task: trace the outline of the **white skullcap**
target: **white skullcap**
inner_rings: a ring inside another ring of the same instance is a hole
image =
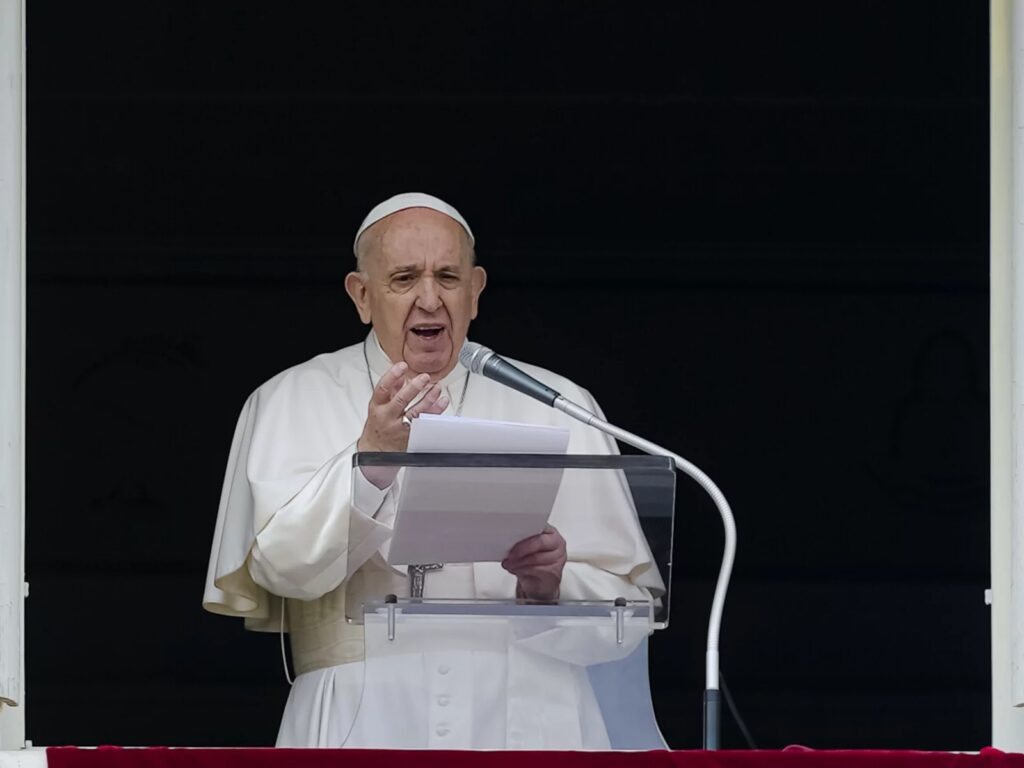
[[[426,208],[434,210],[449,216],[463,227],[469,237],[471,244],[475,246],[475,238],[467,222],[455,208],[444,201],[434,196],[422,193],[411,192],[398,194],[376,205],[365,218],[357,231],[353,244],[353,251],[358,257],[357,246],[360,236],[371,226],[382,219],[402,210],[413,208]]]

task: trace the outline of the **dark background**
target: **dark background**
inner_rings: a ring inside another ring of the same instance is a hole
[[[759,746],[977,748],[989,741],[988,518],[987,333],[987,3],[694,3],[558,2],[270,4],[126,0],[106,3],[34,2],[28,8],[29,327],[28,480],[28,735],[38,744],[270,744],[286,694],[275,636],[244,633],[240,622],[203,613],[200,600],[225,461],[237,413],[249,391],[282,368],[361,339],[364,332],[342,289],[355,227],[372,204],[398,191],[424,190],[451,200],[471,222],[491,280],[473,336],[501,352],[558,370],[591,388],[612,420],[679,451],[715,477],[738,514],[739,555],[722,631],[723,669]],[[722,544],[718,515],[694,484],[680,481],[673,627],[653,640],[656,706],[671,746],[698,747],[706,617]],[[730,720],[724,745],[744,745]]]

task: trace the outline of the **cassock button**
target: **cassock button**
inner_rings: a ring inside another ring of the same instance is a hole
[[[447,675],[451,670],[450,666],[444,664],[438,665],[437,672],[441,675]]]
[[[439,725],[436,729],[436,733],[438,737],[443,737],[449,734],[451,730],[447,726],[443,725]]]
[[[437,704],[442,707],[448,706],[450,699],[448,695],[441,694],[437,698]]]

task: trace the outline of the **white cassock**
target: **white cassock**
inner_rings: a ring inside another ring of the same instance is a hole
[[[366,360],[375,385],[391,365],[372,331],[365,342],[322,355],[279,374],[256,390],[245,403],[234,434],[218,514],[203,603],[208,611],[244,618],[248,630],[289,632],[296,677],[283,718],[277,746],[467,748],[607,748],[609,742],[582,668],[533,655],[529,664],[507,650],[507,638],[484,631],[469,654],[456,648],[427,648],[416,658],[389,662],[374,673],[375,685],[365,685],[363,626],[345,620],[362,598],[409,594],[407,576],[384,560],[394,509],[391,491],[378,491],[357,473],[353,481],[352,457],[365,421],[372,388]],[[594,474],[566,472],[550,520],[566,540],[568,557],[561,584],[562,600],[646,600],[665,591],[623,482],[614,472],[596,483]],[[461,401],[462,416],[569,427],[571,454],[616,454],[612,439],[534,400],[457,366],[442,382],[454,411]],[[516,579],[496,563],[451,564],[427,575],[425,597],[507,599],[515,597]],[[547,370],[519,363],[526,372],[597,414],[601,412],[588,392]],[[353,482],[360,508],[353,506]]]

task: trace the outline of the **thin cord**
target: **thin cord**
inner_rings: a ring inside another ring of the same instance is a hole
[[[285,645],[285,634],[284,630],[285,614],[285,598],[281,596],[281,606],[280,637],[280,641],[282,660],[285,676],[289,686],[293,686],[293,679],[291,676],[288,664]]]
[[[758,749],[747,727],[736,706],[728,687],[724,676],[720,670],[719,674],[722,692],[726,701],[728,707],[740,730],[749,749],[754,750]]]
[[[361,709],[366,686],[367,670],[367,664],[365,656],[365,618],[364,621],[364,659],[362,663],[362,681],[359,696],[353,717],[347,733],[344,739],[339,746],[339,748],[344,748],[349,740],[352,734]]]

